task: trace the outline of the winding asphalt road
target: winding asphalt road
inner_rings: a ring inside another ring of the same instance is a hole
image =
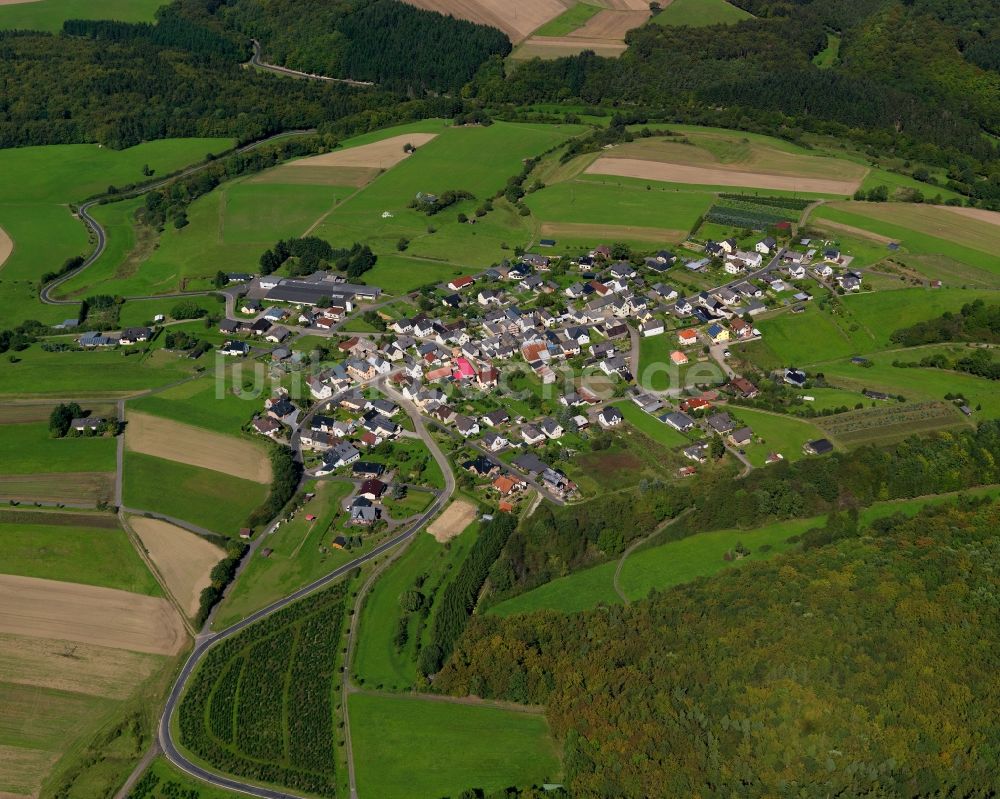
[[[64,299],[56,299],[51,295],[54,290],[95,263],[105,250],[107,241],[106,233],[100,223],[90,215],[89,210],[106,198],[102,197],[82,203],[77,209],[77,214],[96,238],[96,247],[80,266],[56,278],[43,286],[40,292],[40,299],[43,304],[70,306],[80,304],[80,300]],[[192,175],[212,165],[216,161],[209,161],[188,168],[160,180],[144,184],[126,192],[113,196],[117,200],[137,197],[182,178]],[[314,129],[283,132],[233,150],[226,155],[232,155],[244,153],[276,140],[293,136],[309,135],[315,133]],[[173,294],[128,297],[124,299],[134,300],[155,299],[206,294],[211,292],[201,291],[199,292],[180,292]]]
[[[375,83],[368,81],[361,81],[343,78],[336,78],[303,72],[268,63],[261,60],[261,47],[258,41],[253,39],[253,52],[250,62],[251,66],[285,76],[342,84],[357,87],[375,87]]]
[[[196,640],[195,648],[184,665],[173,686],[160,721],[158,734],[159,744],[167,758],[178,768],[196,778],[225,789],[264,799],[301,799],[297,795],[248,783],[210,771],[188,759],[176,746],[171,728],[171,721],[188,681],[207,652],[215,645],[296,601],[329,585],[348,574],[354,569],[377,558],[410,539],[442,509],[454,493],[456,483],[449,461],[426,430],[422,419],[415,409],[407,408],[416,429],[441,467],[445,480],[445,489],[420,517],[402,531],[364,555],[355,559],[280,600],[254,613],[226,629],[214,634],[201,633]],[[352,797],[357,795],[354,780],[353,760],[349,749],[348,766]],[[346,720],[346,700],[344,706]]]

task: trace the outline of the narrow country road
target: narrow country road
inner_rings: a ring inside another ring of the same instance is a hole
[[[261,59],[262,50],[259,41],[255,39],[252,40],[253,48],[253,53],[249,62],[251,66],[285,76],[347,85],[360,88],[365,87],[375,87],[375,83],[368,81],[361,81],[344,78],[336,78],[315,74],[307,73],[268,63]]]
[[[80,304],[80,300],[53,298],[52,292],[67,281],[79,274],[98,260],[105,250],[107,242],[106,234],[99,222],[90,215],[89,210],[100,203],[103,198],[86,201],[78,207],[77,212],[79,217],[96,238],[95,250],[79,266],[54,279],[41,288],[39,296],[42,303],[52,305],[74,306]],[[139,186],[129,191],[114,196],[116,200],[128,199],[139,196],[180,179],[194,174],[217,162],[213,160],[190,167],[163,179]],[[226,155],[241,154],[282,138],[313,134],[314,129],[283,132],[233,150]],[[181,296],[194,296],[211,292],[182,292],[151,296],[127,297],[124,299],[148,299]]]
[[[184,665],[171,691],[159,724],[158,739],[165,756],[178,768],[196,778],[225,789],[265,799],[299,799],[298,795],[248,783],[206,769],[189,760],[179,749],[174,740],[171,722],[187,684],[202,658],[217,643],[239,633],[251,625],[301,599],[335,582],[356,568],[374,560],[409,540],[443,509],[455,491],[456,481],[449,461],[425,427],[423,420],[414,408],[407,407],[417,432],[424,441],[441,468],[445,481],[445,489],[424,513],[399,533],[378,545],[374,549],[223,630],[217,633],[211,633],[207,624],[197,639],[195,648]],[[357,797],[356,783],[347,706],[345,691],[343,706],[345,719],[346,748],[351,796]],[[358,614],[354,614],[351,630],[355,630]]]

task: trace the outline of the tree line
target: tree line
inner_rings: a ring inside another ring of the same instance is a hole
[[[986,797],[995,781],[998,744],[991,731],[1000,706],[994,685],[1000,624],[993,599],[1000,590],[1000,504],[967,501],[925,510],[912,520],[900,515],[860,529],[844,519],[835,520],[827,539],[771,560],[750,563],[648,597],[640,602],[571,615],[543,612],[507,618],[474,615],[450,662],[434,680],[435,691],[546,705],[552,731],[562,742],[566,789],[576,799],[693,796],[784,797],[833,796]]]

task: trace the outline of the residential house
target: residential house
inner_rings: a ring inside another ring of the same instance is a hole
[[[224,355],[238,357],[246,357],[250,351],[250,347],[246,342],[232,341],[227,341],[220,347],[219,352]]]
[[[697,343],[697,332],[693,329],[682,329],[678,334],[678,342],[682,345],[687,346],[692,345]]]
[[[521,427],[520,434],[524,443],[530,446],[538,445],[546,440],[546,436],[538,427],[533,424],[526,424]]]
[[[622,422],[624,418],[620,410],[616,406],[609,405],[604,407],[598,416],[598,420],[603,428],[611,428],[619,426]]]
[[[352,469],[352,473],[353,477],[364,480],[379,478],[385,471],[385,466],[379,463],[370,461],[362,461],[354,459]]]
[[[732,431],[728,436],[729,442],[734,446],[739,447],[743,447],[747,445],[752,441],[753,435],[752,429],[749,427],[743,427]]]
[[[267,436],[274,439],[282,429],[282,424],[271,416],[259,416],[254,418],[252,425],[259,434]]]
[[[706,420],[709,426],[716,432],[720,434],[728,433],[736,428],[736,423],[728,413],[724,412],[720,412],[711,416]]]
[[[708,335],[714,344],[721,344],[730,340],[730,331],[716,323],[710,326],[707,330]]]
[[[477,435],[480,431],[480,426],[476,420],[463,414],[456,414],[454,421],[456,430],[464,437],[468,437],[473,435]]]
[[[643,336],[648,337],[660,335],[665,332],[665,327],[663,321],[657,319],[653,319],[643,324],[640,329]]]
[[[564,434],[563,427],[557,423],[553,418],[544,418],[539,423],[539,427],[546,437],[553,440],[558,439]]]
[[[829,453],[834,449],[833,444],[827,439],[824,438],[807,442],[803,447],[803,453],[811,455],[820,455]]]
[[[509,446],[509,440],[495,432],[488,432],[482,439],[484,446],[492,452],[498,452]]]
[[[680,432],[686,432],[695,426],[695,420],[683,412],[672,412],[661,417],[661,421],[679,431]]]
[[[504,409],[498,409],[482,416],[481,420],[487,427],[496,427],[510,421],[510,416]]]

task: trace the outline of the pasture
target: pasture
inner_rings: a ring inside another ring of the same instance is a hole
[[[787,461],[794,461],[803,457],[802,446],[808,441],[824,437],[824,432],[813,423],[788,414],[779,414],[733,406],[728,409],[732,416],[754,431],[754,441],[745,447],[746,456],[755,467],[764,467],[767,456],[773,452],[780,453]]]
[[[813,223],[821,227],[826,221],[863,230],[899,243],[906,253],[918,255],[942,255],[991,274],[995,281],[1000,272],[1000,256],[996,255],[1000,242],[1000,226],[952,208],[910,203],[861,203],[851,202],[827,204],[816,209],[812,217]]]
[[[0,573],[47,579],[115,589],[156,597],[163,594],[123,531],[118,528],[63,524],[56,514],[50,514],[48,519],[42,516],[31,516],[30,522],[0,521]]]
[[[650,241],[677,242],[686,237],[701,216],[707,211],[714,197],[706,192],[679,191],[660,186],[647,188],[646,184],[631,181],[611,182],[573,180],[550,185],[528,196],[525,202],[542,226],[542,232],[559,238],[561,245],[566,241],[597,243],[610,235],[617,235],[621,240],[642,242],[648,249]]]
[[[162,521],[134,515],[128,521],[171,592],[188,616],[193,618],[198,612],[201,591],[210,584],[210,574],[214,566],[227,555],[222,549],[196,534]]]
[[[248,422],[259,409],[262,398],[249,390],[245,396],[234,393],[237,387],[242,388],[242,383],[238,381],[234,369],[226,371],[226,380],[221,398],[217,393],[218,383],[214,377],[203,377],[174,386],[156,394],[129,401],[128,406],[130,410],[152,415],[208,430],[235,434]]]
[[[356,761],[359,794],[384,799],[435,799],[442,796],[456,796],[468,788],[477,787],[490,792],[509,786],[557,782],[561,768],[556,748],[550,736],[545,717],[539,713],[520,712],[484,705],[462,704],[440,700],[355,693],[349,697],[352,738]]]
[[[155,10],[162,5],[162,0],[29,0],[22,2],[15,1],[0,3],[0,30],[37,30],[55,33],[61,30],[64,21],[68,19],[108,19],[126,22],[153,22]]]
[[[144,391],[178,381],[194,373],[196,363],[161,350],[145,355],[137,348],[129,348],[89,351],[46,352],[36,345],[15,354],[16,363],[5,359],[0,364],[0,394],[12,397],[51,397],[82,396],[92,394],[115,394]]]
[[[705,26],[719,24],[731,24],[753,18],[750,13],[723,0],[670,0],[661,13],[652,18],[654,22],[661,25],[690,26]]]
[[[151,511],[177,518],[226,536],[235,536],[250,514],[266,497],[268,490],[265,485],[212,470],[204,469],[127,450],[125,454],[123,501],[132,510]],[[163,486],[169,486],[171,490],[164,491]]]
[[[0,473],[5,475],[16,474],[37,474],[59,472],[113,472],[116,467],[116,440],[110,436],[75,436],[71,434],[61,438],[51,438],[46,421],[27,424],[11,424],[0,426],[0,444],[4,451],[4,458],[0,465]]]
[[[353,534],[357,531],[341,529],[345,518],[342,503],[352,489],[351,483],[320,481],[308,489],[317,495],[302,507],[291,521],[284,522],[265,541],[247,566],[244,575],[237,581],[218,608],[214,622],[216,629],[222,629],[331,571],[360,554],[334,549],[331,545],[332,539],[341,534]],[[273,551],[266,558],[260,551],[265,548]],[[363,533],[368,547],[372,535]],[[317,518],[311,522],[306,519],[307,514]]]
[[[68,503],[76,505],[96,506],[102,503],[107,504],[114,502],[114,472],[52,472],[54,473],[0,475],[0,499],[28,502]]]
[[[614,404],[618,407],[627,422],[649,438],[667,448],[674,448],[688,445],[692,442],[680,432],[647,413],[630,401],[621,401]],[[666,407],[661,413],[668,413]]]
[[[271,481],[271,467],[267,452],[264,447],[250,440],[229,436],[167,419],[130,410],[127,415],[125,438],[125,446],[130,451],[150,455],[204,469],[210,469],[238,478],[265,484]]]
[[[792,548],[787,539],[821,523],[819,518],[811,518],[778,523],[754,530],[723,530],[700,533],[653,547],[636,551],[626,559],[619,578],[619,586],[632,601],[645,597],[652,589],[662,590],[750,562],[770,558]],[[569,613],[592,609],[600,605],[622,604],[621,598],[614,589],[613,580],[618,564],[616,560],[555,580],[490,608],[488,614],[504,616],[547,610]],[[723,556],[741,543],[750,550],[750,556],[728,562]]]
[[[380,576],[365,600],[360,623],[361,632],[351,667],[355,682],[372,688],[396,691],[407,690],[416,684],[418,677],[417,663],[421,647],[427,643],[437,600],[474,544],[478,534],[478,525],[474,524],[444,546],[431,535],[418,535],[392,565]],[[423,598],[420,612],[406,612],[400,604],[402,595],[411,590],[419,590]],[[406,629],[406,640],[402,644],[396,643],[400,628]],[[431,611],[425,614],[424,607]]]

